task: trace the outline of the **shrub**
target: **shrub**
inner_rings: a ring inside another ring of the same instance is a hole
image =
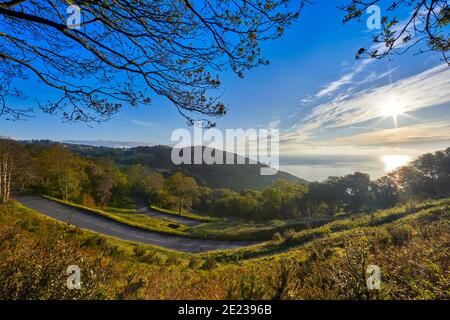
[[[180,261],[175,254],[170,254],[167,259],[166,262],[166,264],[170,266],[171,265],[178,265]]]
[[[102,237],[96,234],[89,237],[84,241],[82,245],[87,247],[96,248],[103,248],[107,246],[107,244],[106,240]]]
[[[346,245],[343,257],[331,265],[331,278],[339,289],[339,296],[344,299],[354,299],[358,300],[371,297],[366,285],[366,270],[368,263],[369,254],[370,250],[369,241],[362,232],[357,232],[356,237],[351,239]]]
[[[291,229],[290,229],[283,231],[283,238],[286,239],[287,242],[292,242],[294,239],[296,235],[296,234],[295,230]]]
[[[226,300],[262,300],[267,292],[267,288],[264,284],[265,282],[261,277],[262,272],[257,268],[252,268],[250,272],[246,272],[242,273],[238,281],[234,279],[229,280],[226,296]]]
[[[143,248],[139,246],[137,246],[133,248],[133,252],[136,257],[139,258],[143,257],[146,253],[146,249]]]
[[[196,269],[198,267],[200,260],[196,256],[192,256],[189,260],[189,262],[188,267],[192,269]]]
[[[208,270],[215,268],[217,265],[217,264],[216,260],[210,257],[207,257],[201,267],[201,269]]]
[[[280,242],[284,239],[282,235],[278,232],[274,234],[272,240],[275,242]]]
[[[297,264],[291,259],[282,258],[274,267],[273,270],[273,275],[269,277],[268,282],[269,286],[272,288],[273,292],[272,296],[272,300],[279,300],[289,298],[289,288],[295,277],[297,272]]]
[[[386,228],[390,235],[391,235],[393,244],[396,245],[402,245],[410,241],[413,235],[414,230],[410,225],[402,224],[394,224],[392,225],[386,227]]]
[[[111,269],[111,265],[105,262],[102,255],[90,256],[84,251],[80,250],[79,243],[62,236],[56,239],[48,238],[46,242],[37,243],[32,240],[28,239],[26,235],[15,230],[13,238],[6,234],[7,230],[0,230],[0,273],[0,300],[28,299],[26,300],[43,299],[57,300],[62,299],[104,299],[108,297]],[[81,290],[68,290],[66,285],[68,278],[66,271],[70,265],[78,265],[81,271]],[[12,242],[16,245],[11,246]]]

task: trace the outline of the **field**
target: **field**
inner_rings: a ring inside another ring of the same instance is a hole
[[[320,227],[296,231],[289,230],[275,236],[273,240],[251,247],[198,254],[181,253],[152,246],[128,242],[102,236],[55,221],[16,203],[0,207],[0,299],[68,299],[75,298],[100,299],[352,299],[450,299],[450,259],[448,249],[450,245],[450,198],[423,202],[413,202],[388,210],[332,222]],[[380,291],[367,291],[364,272],[370,263],[381,267],[382,283]],[[66,267],[73,264],[80,265],[83,285],[81,290],[66,290]]]

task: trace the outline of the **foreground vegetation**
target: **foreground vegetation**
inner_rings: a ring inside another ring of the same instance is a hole
[[[70,299],[75,298],[100,299],[358,299],[450,299],[450,198],[425,202],[418,202],[352,219],[336,221],[318,228],[297,232],[291,231],[274,237],[272,241],[252,247],[198,254],[181,253],[151,246],[116,240],[78,229],[43,216],[16,203],[0,207],[0,299]],[[382,286],[380,291],[368,291],[365,285],[365,271],[368,264],[377,264],[382,270]],[[64,271],[71,264],[80,265],[83,285],[81,290],[67,290],[65,286],[67,276]]]

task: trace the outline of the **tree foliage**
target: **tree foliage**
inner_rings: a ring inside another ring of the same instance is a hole
[[[21,190],[35,178],[33,169],[34,167],[34,163],[32,159],[20,144],[12,140],[6,139],[0,139],[0,203],[4,204],[8,202],[13,192]]]
[[[261,42],[280,37],[286,28],[297,18],[305,0],[266,0],[262,1],[248,0],[240,1],[206,0],[202,1],[176,0],[118,1],[21,0],[0,2],[0,75],[0,115],[7,114],[13,118],[21,118],[29,108],[16,109],[8,100],[25,95],[13,85],[16,80],[27,79],[41,82],[60,94],[56,100],[41,102],[41,109],[50,113],[61,111],[64,119],[75,121],[101,121],[107,119],[125,104],[135,105],[151,103],[150,92],[167,98],[191,124],[194,116],[223,116],[226,111],[225,105],[217,96],[209,96],[208,91],[220,88],[220,81],[215,73],[229,67],[241,77],[245,71],[268,62],[263,56],[260,47]],[[82,19],[80,29],[68,24],[68,6],[78,5]]]
[[[178,211],[181,216],[183,205],[183,201],[190,198],[190,197],[194,196],[197,190],[197,184],[194,178],[189,177],[179,172],[177,172],[165,181],[165,187],[168,192],[173,195],[177,197],[178,201]]]
[[[369,48],[364,47],[358,50],[357,58],[368,57],[379,59],[384,58],[388,56],[402,54],[415,47],[418,48],[418,53],[430,51],[435,51],[440,53],[443,61],[450,65],[448,52],[450,49],[450,35],[448,31],[450,20],[450,9],[448,1],[444,0],[421,0],[417,1],[405,0],[389,0],[386,10],[387,14],[381,17],[381,30],[372,37],[373,45]],[[368,1],[352,0],[339,8],[347,13],[344,18],[344,23],[353,20],[361,18],[372,5],[382,5],[383,1],[379,0]],[[405,21],[399,21],[395,13],[406,9],[410,13]]]
[[[25,190],[34,192],[81,204],[90,207],[117,207],[130,208],[136,200],[168,209],[176,209],[181,213],[183,209],[193,210],[214,215],[253,221],[331,216],[343,213],[357,213],[389,208],[412,199],[440,198],[450,196],[450,149],[422,155],[416,160],[372,182],[369,175],[358,172],[340,177],[332,176],[320,182],[302,183],[294,183],[280,179],[260,190],[245,190],[238,192],[228,189],[212,189],[204,183],[186,175],[180,171],[165,171],[161,173],[156,169],[140,164],[118,166],[110,157],[99,157],[89,158],[73,154],[66,145],[55,143],[42,146],[38,144],[23,144],[3,138],[0,142],[0,193],[2,202],[7,202],[11,194]]]

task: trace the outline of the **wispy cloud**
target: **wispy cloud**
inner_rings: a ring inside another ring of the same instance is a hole
[[[149,122],[147,121],[137,120],[134,119],[129,121],[132,123],[143,127],[149,128],[153,128],[157,127],[157,124],[155,123]]]
[[[281,121],[278,117],[277,119],[273,119],[268,125],[268,128],[272,129],[276,129],[280,127]]]
[[[344,74],[337,79],[327,84],[313,96],[316,99],[322,98],[334,94],[347,85],[355,85],[355,78],[363,72],[375,60],[367,58],[367,59],[360,60],[353,66],[353,70]],[[399,34],[403,30],[412,34],[414,27],[412,24],[407,27],[406,26],[409,20],[404,20],[391,29],[394,33]],[[391,73],[393,70],[387,72],[379,75],[372,73],[365,79],[356,84],[357,86],[366,83],[382,78]],[[385,53],[387,49],[385,43],[380,42],[378,43],[373,43],[368,50],[369,52],[376,51],[381,54]],[[401,37],[395,42],[394,47],[398,49],[408,46]],[[302,100],[307,102],[311,101],[311,97],[308,97]],[[348,63],[343,63],[340,67],[348,67]]]
[[[326,128],[331,129],[349,126],[382,117],[383,106],[395,100],[397,103],[400,99],[406,112],[410,112],[439,105],[450,102],[450,68],[444,65],[440,65],[419,74],[398,81],[392,84],[370,89],[363,90],[352,94],[348,93],[341,94],[330,101],[316,106],[307,117],[298,123],[295,131],[288,133],[284,136],[284,140],[304,140],[313,136],[316,130]]]
[[[450,123],[438,121],[438,122],[423,123],[399,128],[387,129],[377,129],[376,131],[354,135],[346,137],[340,137],[329,142],[335,145],[373,146],[383,146],[414,145],[426,143],[446,142],[450,142]]]
[[[352,84],[356,76],[362,72],[365,68],[372,60],[364,60],[361,62],[357,63],[353,71],[350,72],[343,75],[338,79],[329,83],[316,94],[315,97],[316,99],[331,95],[336,92],[344,86],[347,85]]]

